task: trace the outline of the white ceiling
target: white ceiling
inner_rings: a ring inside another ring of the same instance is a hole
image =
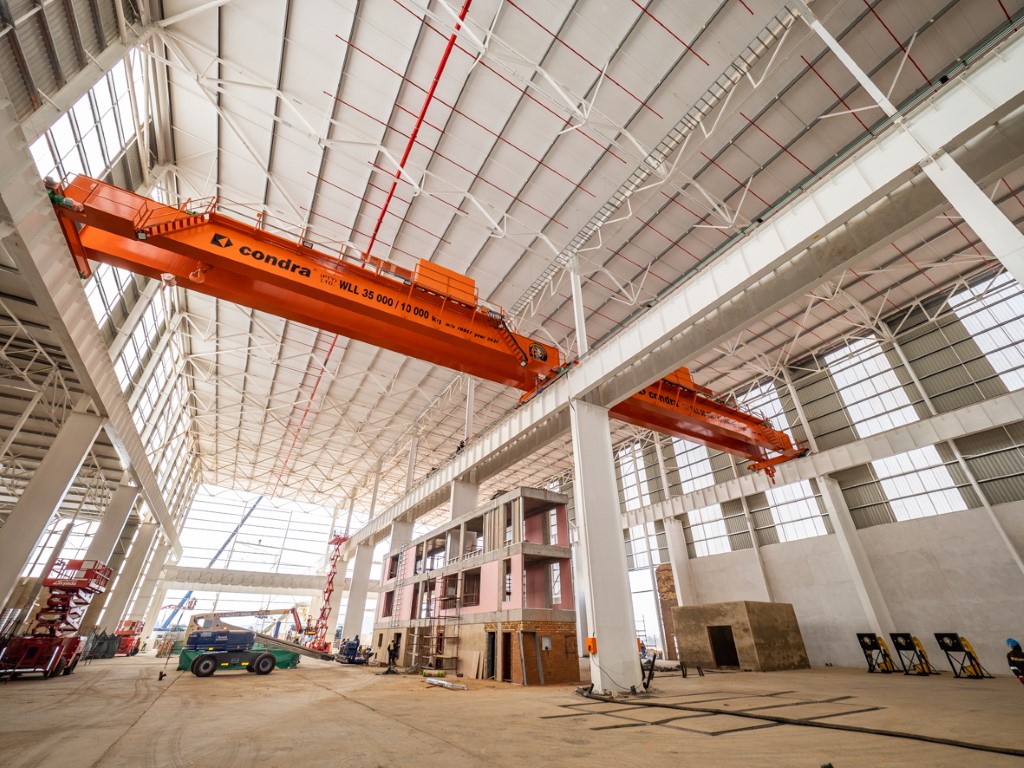
[[[168,124],[162,128],[166,181],[181,197],[219,196],[224,210],[244,217],[264,213],[264,223],[333,252],[365,252],[381,219],[371,253],[409,268],[421,257],[471,275],[485,300],[513,311],[520,332],[557,342],[569,356],[576,354],[568,279],[562,267],[577,250],[582,265],[588,334],[592,345],[691,273],[870,131],[883,115],[809,27],[773,0],[681,3],[664,0],[473,0],[386,213],[380,212],[451,34],[452,18],[440,0],[233,1],[163,0],[163,24],[150,44],[159,70],[168,73]],[[449,370],[197,294],[185,293],[177,332],[186,335],[201,468],[204,481],[328,503],[368,505],[375,472],[382,470],[378,504],[387,505],[405,490],[408,444],[418,436],[417,478],[449,458],[463,433],[467,382]],[[770,364],[799,357],[863,326],[863,315],[884,314],[989,263],[972,230],[957,218],[941,218],[908,234],[832,285],[738,334],[733,343],[689,364],[697,381],[723,392],[752,381]],[[1022,0],[816,0],[811,9],[898,106],[920,91],[941,88],[941,76],[1024,8]],[[564,440],[491,481],[484,490],[540,481],[565,471],[572,457]],[[488,382],[476,382],[472,431],[476,433],[516,405],[520,393]],[[1020,171],[989,189],[1012,220],[1022,217]],[[639,186],[610,218],[600,212],[617,194]]]

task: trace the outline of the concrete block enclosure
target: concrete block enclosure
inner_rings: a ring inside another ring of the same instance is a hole
[[[772,671],[810,668],[809,662],[793,607],[789,604],[742,601],[736,602],[674,607],[672,611],[678,649],[684,663],[707,668],[735,668],[747,671]]]

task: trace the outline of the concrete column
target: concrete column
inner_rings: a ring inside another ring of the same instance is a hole
[[[402,546],[412,541],[413,528],[414,524],[412,522],[400,521],[395,521],[392,525],[392,529],[389,550],[397,550]]]
[[[153,607],[154,597],[162,590],[166,591],[162,578],[162,570],[167,560],[170,548],[168,544],[161,539],[153,549],[148,567],[126,618],[133,620],[143,619],[147,617],[149,610]]]
[[[694,586],[690,560],[686,546],[682,522],[676,518],[669,518],[664,521],[667,546],[677,599],[680,605],[694,605],[698,602]],[[655,440],[656,457],[665,500],[671,496],[669,478],[661,438]]]
[[[477,507],[478,503],[479,485],[458,480],[454,480],[451,484],[450,491],[450,501],[451,519],[455,519],[465,514],[473,512]]]
[[[108,563],[111,557],[140,491],[138,487],[122,484],[116,489],[101,519],[100,524],[91,541],[84,558]]]
[[[682,521],[677,518],[667,518],[664,522],[668,552],[673,574],[673,578],[677,597],[681,605],[695,605],[699,603],[694,583],[689,555],[686,545]]]
[[[831,518],[843,558],[871,629],[885,638],[896,629],[894,623],[847,506],[838,482],[828,475],[817,479],[823,502]]]
[[[118,540],[122,535],[125,524],[140,491],[137,487],[121,484],[118,488],[105,511],[99,528],[93,538],[86,554],[86,559],[96,559],[109,564]],[[94,596],[86,613],[83,618],[82,627],[90,632],[100,627],[100,619],[113,593],[113,588],[108,586],[108,591]],[[122,560],[119,573],[115,574],[114,583],[120,583],[119,574],[124,571],[126,561]],[[133,586],[136,577],[132,576]],[[138,539],[138,531],[134,538]]]
[[[0,605],[6,604],[21,572],[30,558],[52,515],[62,502],[106,419],[92,414],[73,412],[67,419],[0,530]]]
[[[365,613],[370,574],[375,546],[367,544],[360,544],[356,549],[342,632],[343,637],[352,638],[361,630]]]
[[[640,686],[641,674],[637,653],[635,624],[617,491],[608,410],[581,400],[570,402],[570,419],[574,459],[574,484],[579,535],[579,561],[586,585],[586,608],[588,624],[597,642],[597,652],[591,655],[591,675],[596,691],[624,692]]]
[[[140,575],[146,562],[153,541],[158,529],[157,522],[146,522],[141,525],[124,562],[113,589],[108,595],[103,613],[97,619],[97,625],[113,631],[124,615],[127,606],[140,580]]]

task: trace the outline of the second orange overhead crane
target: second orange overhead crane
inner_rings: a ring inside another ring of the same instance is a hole
[[[510,330],[503,312],[481,305],[472,279],[422,259],[412,271],[370,256],[355,261],[332,257],[304,245],[213,211],[215,200],[201,206],[171,207],[85,176],[77,176],[63,188],[51,187],[51,198],[81,276],[91,275],[89,260],[100,261],[157,279],[172,279],[184,287],[531,393],[563,371],[558,349]],[[688,369],[682,368],[611,408],[613,416],[635,425],[678,436],[751,460],[750,469],[774,475],[774,466],[804,453],[788,436],[758,416],[725,403],[712,392],[692,382]]]

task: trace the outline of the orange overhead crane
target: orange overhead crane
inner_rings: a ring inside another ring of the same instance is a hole
[[[510,330],[503,312],[481,304],[472,279],[422,259],[412,271],[366,254],[360,259],[328,256],[308,246],[215,212],[213,199],[174,208],[82,175],[63,186],[48,184],[50,195],[80,275],[89,277],[91,259],[159,279],[172,279],[184,287],[532,393],[546,385],[564,369],[556,348]],[[751,460],[748,468],[774,476],[774,466],[805,452],[763,418],[726,403],[709,390],[694,383],[687,369],[682,368],[610,409],[614,416],[629,423],[674,435]]]

